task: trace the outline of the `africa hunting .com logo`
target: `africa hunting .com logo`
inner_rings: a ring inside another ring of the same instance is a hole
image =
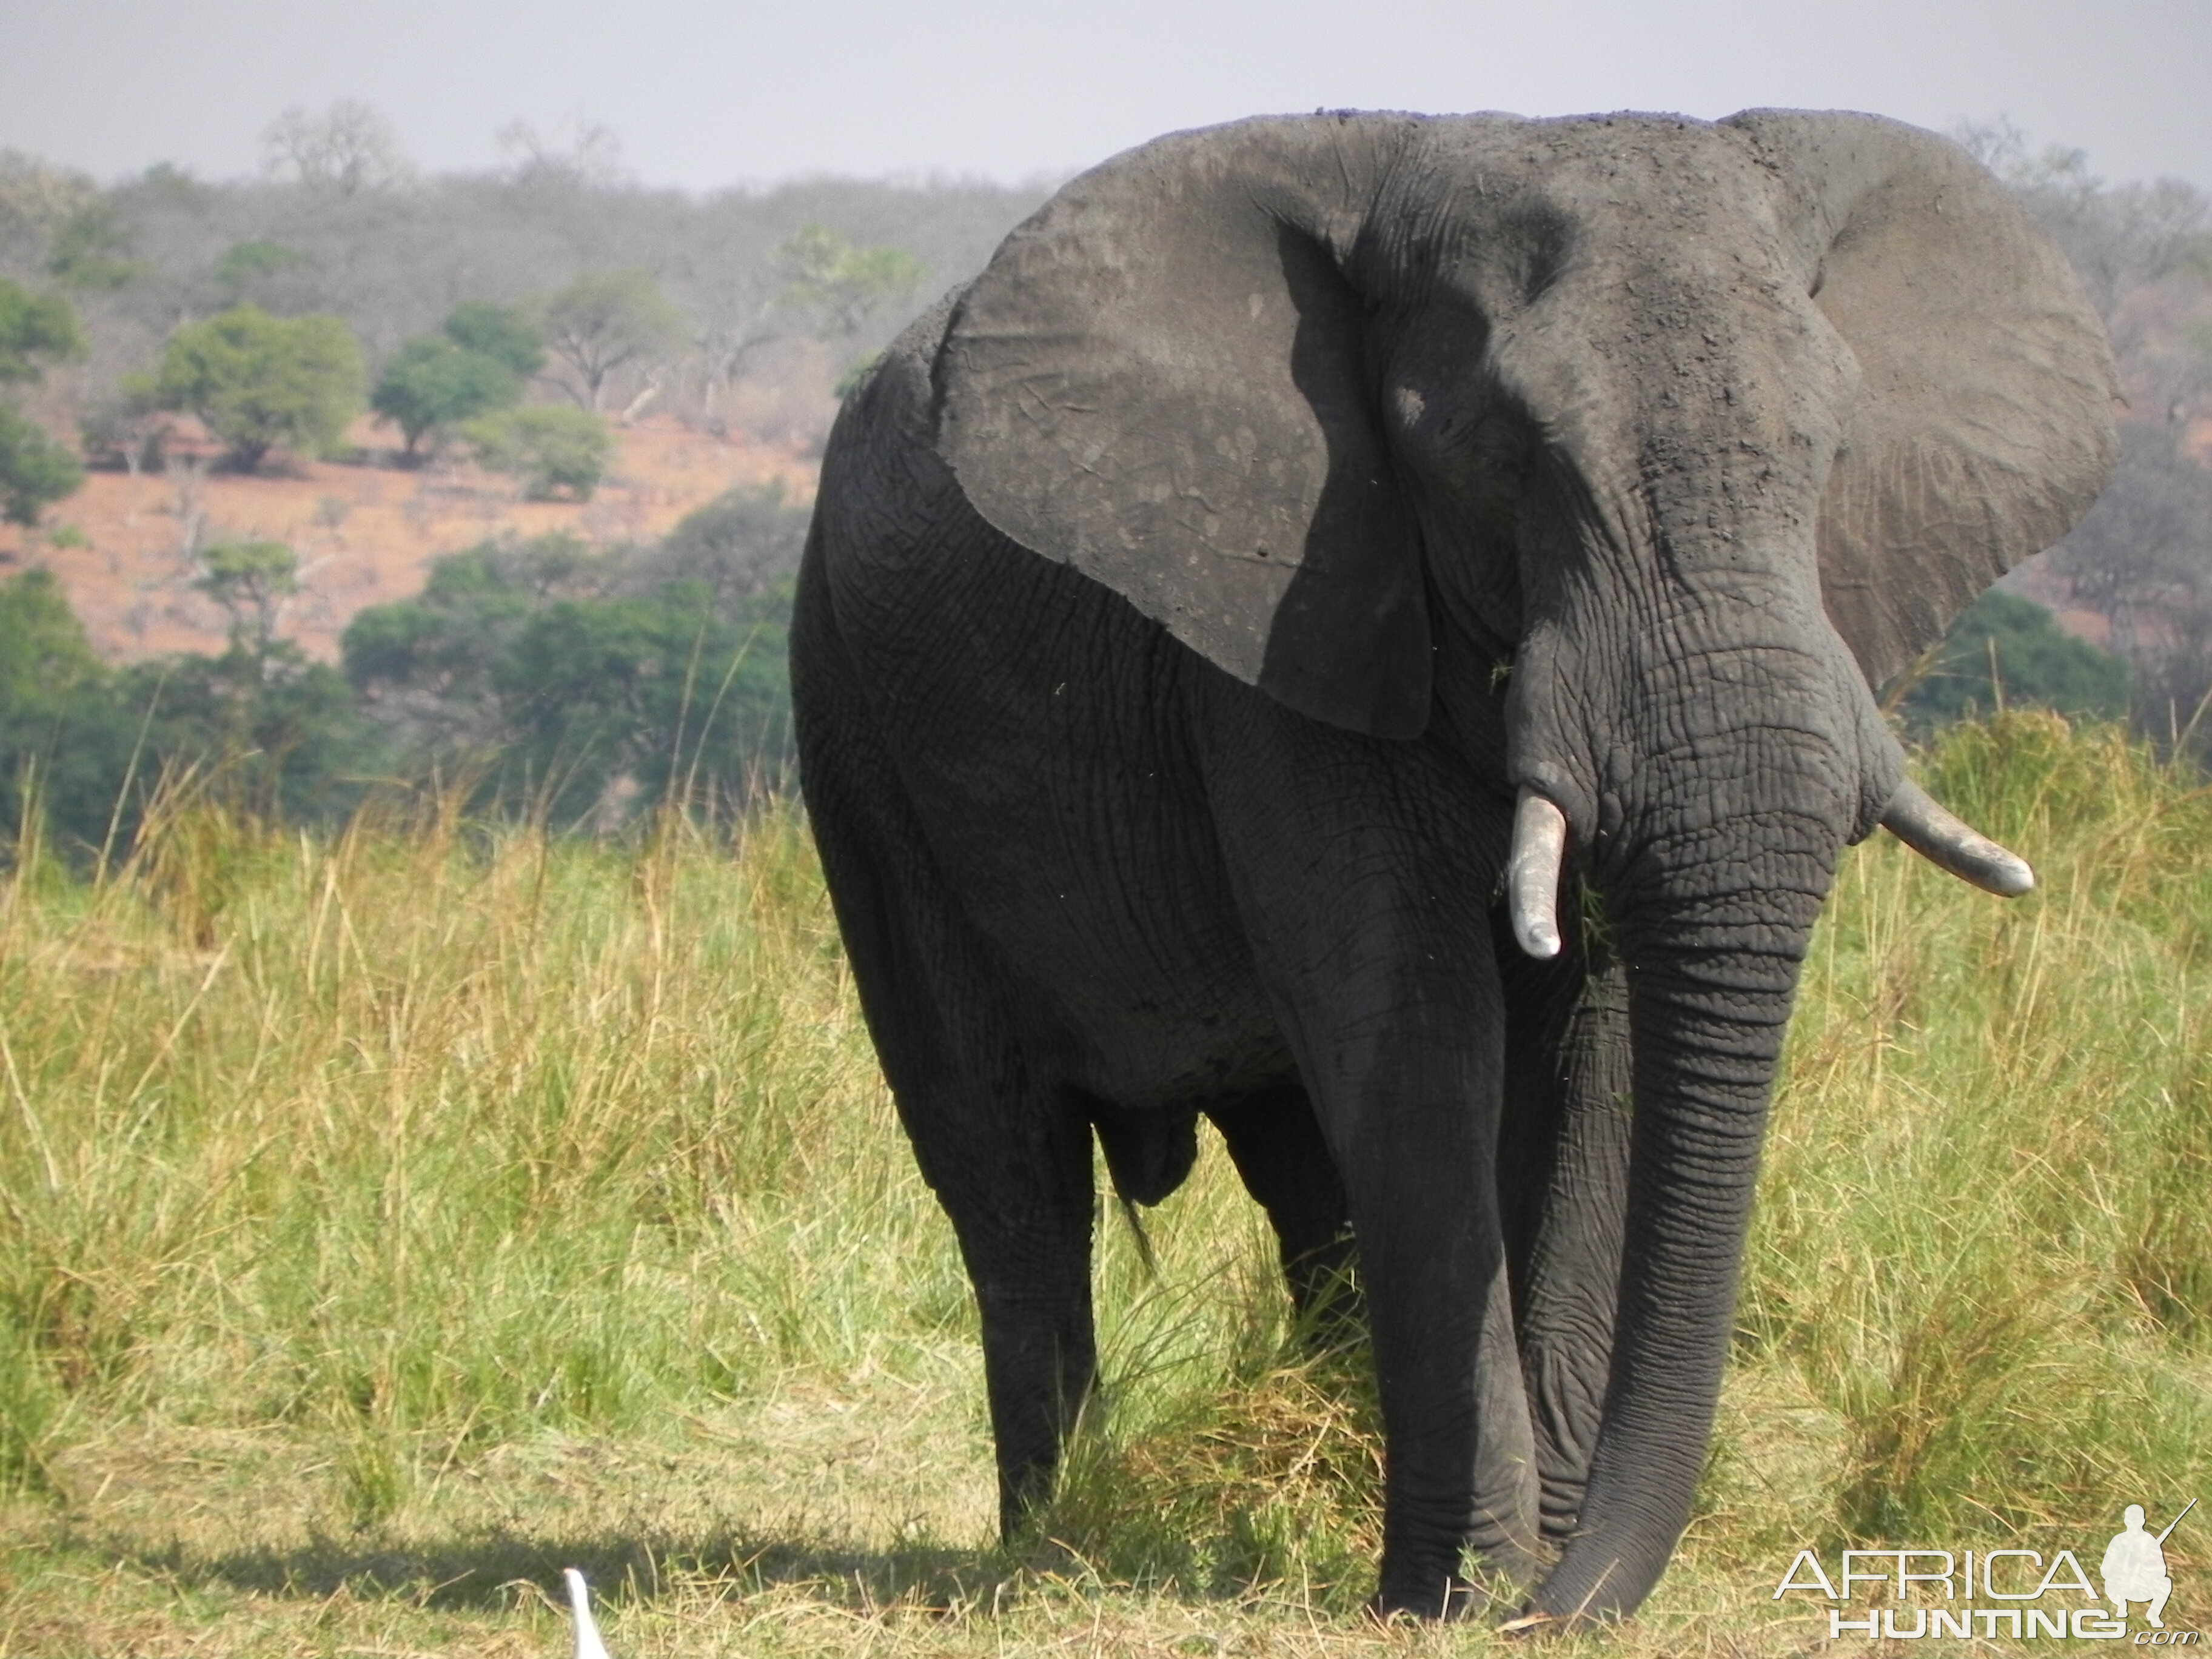
[[[2142,1505],[2126,1506],[2123,1530],[2112,1535],[2099,1561],[2099,1584],[2093,1584],[2074,1551],[2061,1548],[2046,1564],[2041,1552],[2022,1549],[1958,1552],[1917,1547],[1843,1551],[1832,1579],[1813,1549],[1800,1550],[1773,1592],[1773,1600],[1802,1591],[1842,1605],[1826,1608],[1828,1638],[2036,1638],[2119,1641],[2154,1648],[2203,1646],[2201,1632],[2167,1629],[2162,1616],[2173,1586],[2164,1557],[2164,1543],[2197,1504],[2194,1498],[2160,1533],[2149,1533]],[[1889,1606],[1859,1604],[1861,1587],[1887,1586]],[[2142,1627],[2130,1632],[2130,1609],[2140,1605]],[[2089,1605],[2067,1605],[2069,1596]]]

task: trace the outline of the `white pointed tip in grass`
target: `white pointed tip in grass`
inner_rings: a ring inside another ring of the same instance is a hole
[[[611,1659],[590,1610],[588,1588],[581,1571],[572,1567],[563,1570],[574,1626],[574,1659]]]

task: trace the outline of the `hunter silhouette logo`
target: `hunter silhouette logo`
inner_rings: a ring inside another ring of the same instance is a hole
[[[1826,1611],[1830,1641],[1849,1636],[1906,1640],[1935,1637],[2126,1640],[2139,1647],[2196,1647],[2203,1641],[2200,1631],[2168,1630],[2162,1617],[2173,1588],[2163,1551],[2166,1541],[2197,1504],[2193,1498],[2160,1533],[2149,1532],[2142,1504],[2125,1506],[2123,1530],[2111,1536],[2098,1565],[2102,1596],[2075,1551],[2061,1548],[2046,1559],[2041,1551],[2017,1548],[1958,1551],[1918,1547],[1845,1550],[1832,1578],[1814,1550],[1800,1550],[1772,1594],[1777,1601],[1793,1592],[1812,1592],[1832,1604]],[[2141,1604],[2145,1628],[2130,1633],[2130,1607]]]
[[[2154,1538],[2144,1529],[2145,1511],[2141,1504],[2129,1504],[2124,1513],[2124,1530],[2111,1538],[2100,1568],[2106,1600],[2112,1603],[2121,1620],[2127,1619],[2129,1604],[2138,1600],[2148,1603],[2143,1619],[2153,1629],[2164,1629],[2161,1614],[2172,1588],[2164,1561],[2162,1544],[2197,1503],[2195,1498]]]

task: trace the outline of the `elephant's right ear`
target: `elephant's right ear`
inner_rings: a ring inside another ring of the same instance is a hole
[[[1340,270],[1379,177],[1412,130],[1409,122],[1373,117],[1257,120],[1165,137],[1080,176],[1007,239],[957,307],[937,363],[938,442],[977,511],[1012,540],[1103,582],[1219,667],[1307,715],[1375,736],[1417,735],[1430,713],[1430,644],[1417,532],[1396,488],[1363,360],[1365,307]]]

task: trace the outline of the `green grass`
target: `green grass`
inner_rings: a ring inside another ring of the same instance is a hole
[[[1358,1360],[1296,1361],[1261,1222],[1211,1146],[1187,1188],[1148,1217],[1157,1278],[1115,1216],[1103,1217],[1098,1288],[1107,1396],[1038,1547],[1011,1560],[988,1547],[993,1497],[972,1310],[949,1231],[914,1171],[874,1068],[801,822],[772,812],[731,846],[673,825],[618,847],[421,815],[367,816],[337,839],[277,833],[179,799],[126,867],[92,884],[29,855],[0,888],[0,1653],[564,1652],[562,1620],[540,1594],[569,1561],[593,1574],[619,1656],[1085,1649],[1119,1653],[1486,1649],[1486,1632],[1383,1632],[1354,1616],[1372,1567],[1377,1443]],[[2128,1501],[2164,1516],[2212,1486],[2211,798],[2115,736],[2027,714],[1954,731],[1921,769],[1937,796],[2037,862],[2040,892],[2011,905],[1969,892],[1881,837],[1849,855],[1806,972],[1748,1262],[1737,1347],[1699,1512],[1676,1565],[1633,1631],[1570,1644],[1650,1654],[1801,1652],[1814,1645],[1813,1604],[1768,1599],[1796,1548],[1857,1541],[2099,1549]],[[2187,1523],[2169,1543],[2179,1628],[2212,1615],[2212,1553]]]

